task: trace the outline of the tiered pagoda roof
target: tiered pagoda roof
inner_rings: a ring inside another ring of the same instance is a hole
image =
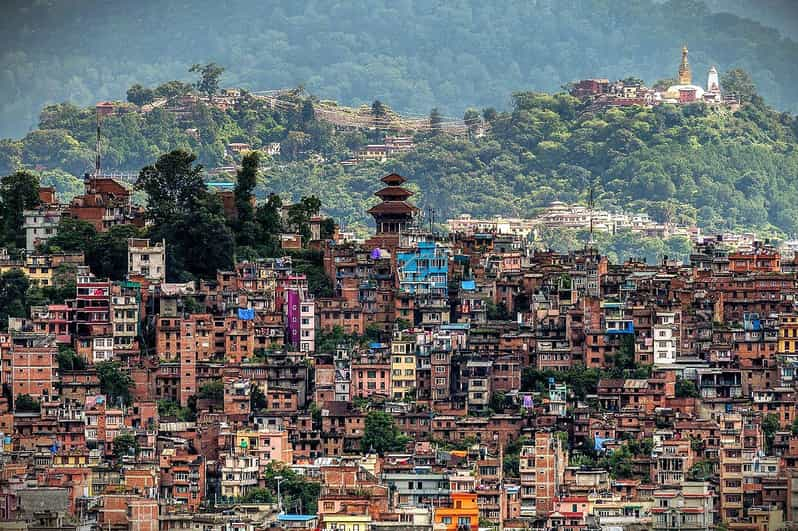
[[[404,177],[395,173],[392,173],[381,178],[381,181],[387,185],[374,194],[383,201],[370,209],[369,208],[368,213],[374,216],[391,215],[406,215],[411,216],[419,209],[406,201],[414,193],[400,186],[407,180]]]

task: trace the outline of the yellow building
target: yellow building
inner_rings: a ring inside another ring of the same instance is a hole
[[[779,335],[778,352],[786,354],[794,353],[798,353],[798,315],[794,314],[781,314],[779,326]]]
[[[370,515],[328,514],[324,514],[323,519],[322,528],[331,531],[367,531],[372,521]]]
[[[12,270],[21,270],[28,278],[33,285],[44,286],[49,286],[53,285],[55,275],[59,267],[64,264],[68,264],[83,265],[84,261],[83,253],[66,253],[29,255],[17,257],[11,256],[4,248],[0,252],[0,274],[6,273]]]
[[[416,344],[414,339],[409,339],[405,338],[401,336],[393,341],[391,347],[392,352],[391,363],[391,397],[396,400],[402,400],[409,392],[414,392],[416,387]]]

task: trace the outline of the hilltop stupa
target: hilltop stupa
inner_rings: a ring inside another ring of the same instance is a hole
[[[678,84],[670,86],[665,93],[662,94],[663,99],[681,103],[687,103],[695,101],[702,101],[705,91],[702,87],[692,84],[692,74],[688,59],[688,49],[686,45],[682,49],[682,57],[678,72]]]

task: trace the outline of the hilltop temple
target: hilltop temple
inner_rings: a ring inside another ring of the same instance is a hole
[[[670,86],[665,92],[659,93],[659,99],[664,102],[675,103],[687,103],[699,101],[716,102],[721,102],[721,93],[718,78],[718,72],[714,66],[711,67],[708,73],[706,89],[692,83],[692,74],[688,59],[688,50],[685,45],[682,49],[682,57],[678,72],[678,84]]]

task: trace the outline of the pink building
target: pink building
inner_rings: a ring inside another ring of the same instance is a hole
[[[351,373],[351,397],[368,397],[375,394],[389,396],[391,388],[391,367],[389,362],[376,359],[365,359],[358,362],[353,362]]]

